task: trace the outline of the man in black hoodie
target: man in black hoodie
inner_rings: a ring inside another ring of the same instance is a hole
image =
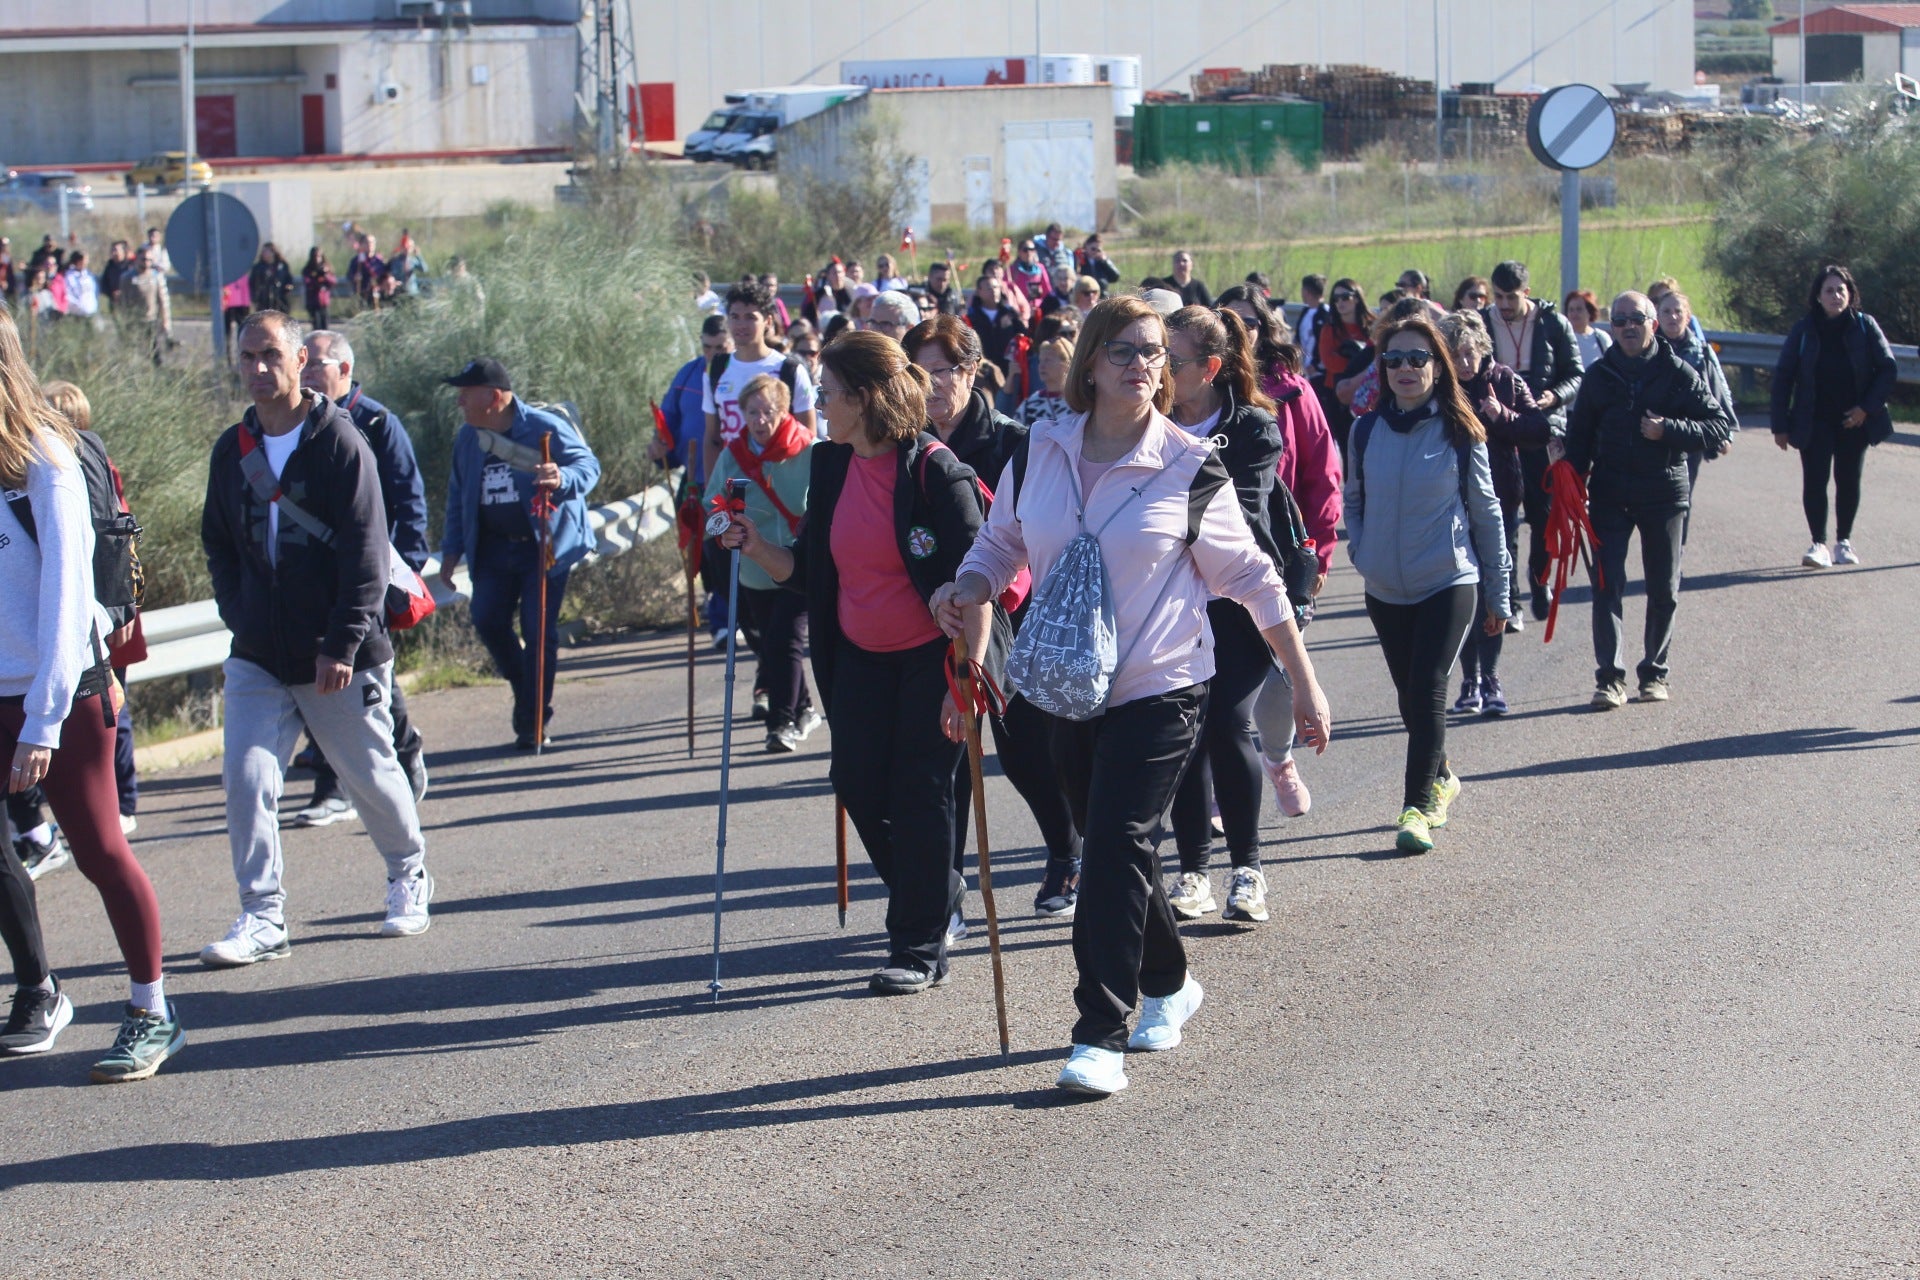
[[[225,788],[228,831],[242,911],[226,937],[202,949],[202,963],[228,968],[289,955],[276,806],[303,721],[338,770],[340,782],[388,865],[384,936],[413,936],[428,929],[433,882],[424,867],[424,845],[410,784],[394,748],[390,704],[393,655],[384,617],[391,554],[377,467],[364,437],[341,406],[300,385],[307,354],[298,324],[284,313],[264,310],[249,317],[238,333],[238,371],[254,405],[216,441],[211,458],[201,532],[220,618],[233,633],[232,653],[224,666]]]
[[[1648,600],[1644,634],[1645,655],[1637,670],[1641,702],[1664,701],[1668,699],[1668,661],[1680,583],[1682,534],[1690,500],[1687,456],[1723,447],[1734,429],[1726,410],[1696,372],[1671,351],[1654,327],[1655,307],[1644,294],[1628,292],[1613,300],[1610,319],[1615,344],[1587,374],[1566,426],[1565,457],[1588,484],[1589,513],[1597,543],[1592,627],[1597,666],[1593,710],[1612,710],[1626,702],[1622,610],[1627,544],[1636,531],[1640,534]]]

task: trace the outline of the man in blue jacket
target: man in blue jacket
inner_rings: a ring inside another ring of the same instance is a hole
[[[512,725],[516,749],[535,750],[535,706],[544,708],[542,723],[550,725],[557,650],[557,621],[570,569],[593,549],[585,499],[599,479],[601,466],[574,425],[557,413],[530,406],[513,394],[510,378],[499,361],[482,357],[444,382],[456,388],[465,423],[456,434],[441,554],[441,584],[451,593],[451,575],[460,562],[470,556],[471,614],[474,627],[513,691]],[[546,519],[552,554],[552,568],[542,566],[539,523],[534,504],[536,491],[548,494],[554,510]],[[544,633],[544,689],[533,691],[531,637]],[[539,615],[540,575],[546,573],[546,617]],[[542,440],[550,441],[551,462],[542,462]],[[512,628],[516,611],[520,619],[520,636]]]
[[[391,542],[406,562],[418,573],[429,558],[426,499],[414,447],[399,417],[365,393],[355,376],[355,357],[346,336],[330,330],[314,330],[304,339],[308,357],[300,383],[343,408],[366,441],[374,457]],[[315,790],[308,806],[292,815],[291,825],[299,827],[323,826],[358,816],[341,787],[336,772],[310,734],[307,756],[315,776]],[[393,742],[417,802],[423,799],[428,783],[421,736],[410,720],[402,688],[396,681],[391,688]]]

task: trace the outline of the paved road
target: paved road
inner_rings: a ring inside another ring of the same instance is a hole
[[[1467,790],[1434,855],[1389,854],[1403,739],[1345,560],[1310,639],[1337,717],[1334,750],[1308,766],[1313,814],[1265,828],[1276,915],[1251,933],[1204,922],[1187,930],[1208,1001],[1179,1052],[1131,1063],[1132,1089],[1106,1103],[1071,1103],[1051,1087],[1071,1015],[1066,929],[1024,916],[1040,868],[1034,828],[1002,780],[990,784],[1015,1032],[1011,1063],[998,1059],[983,938],[964,944],[954,986],[908,1000],[868,998],[861,979],[882,958],[876,881],[861,873],[849,929],[834,927],[824,734],[800,757],[767,757],[744,738],[735,773],[723,1003],[707,1002],[719,666],[703,659],[701,754],[686,760],[675,639],[650,636],[568,654],[556,748],[537,765],[498,751],[506,723],[498,687],[418,698],[437,778],[426,810],[441,898],[425,938],[379,940],[380,864],[356,827],[290,837],[291,962],[213,974],[191,959],[233,912],[216,775],[209,766],[150,779],[139,847],[165,907],[170,977],[193,1042],[156,1082],[108,1090],[82,1083],[125,989],[97,900],[70,872],[42,883],[48,930],[81,1016],[50,1058],[0,1063],[10,1274],[930,1276],[1723,1276],[1907,1275],[1920,1267],[1914,1116],[1920,1109],[1920,878],[1912,858],[1919,717],[1920,438],[1875,451],[1857,571],[1803,574],[1795,468],[1754,432],[1703,478],[1670,703],[1592,716],[1584,604],[1549,648],[1534,629],[1508,650],[1514,716],[1460,726],[1451,745]]]

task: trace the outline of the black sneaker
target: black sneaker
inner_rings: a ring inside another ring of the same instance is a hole
[[[71,855],[64,835],[56,824],[50,824],[50,835],[46,842],[38,842],[24,836],[15,839],[14,849],[31,878],[35,880],[70,863]]]
[[[770,726],[765,746],[768,753],[791,753],[797,751],[802,738],[797,726],[789,722],[783,721]]]
[[[1549,587],[1542,583],[1534,582],[1531,586],[1531,610],[1536,620],[1545,621],[1548,615],[1552,597],[1552,593]]]
[[[768,720],[770,715],[770,696],[766,690],[755,688],[752,693],[751,712],[751,720],[757,722],[764,722]]]
[[[879,995],[900,995],[917,994],[930,988],[944,986],[950,979],[950,967],[944,960],[938,969],[931,973],[915,964],[906,961],[896,965],[892,964],[873,974],[869,980],[870,990]]]
[[[401,753],[399,758],[402,766],[407,775],[416,805],[422,802],[430,784],[428,772],[424,762],[424,754],[423,747],[417,747],[410,751]]]
[[[292,815],[288,825],[298,828],[315,828],[328,826],[340,821],[355,820],[358,815],[352,803],[343,796],[333,784],[322,783],[317,786],[309,804]]]
[[[0,1033],[0,1053],[11,1055],[27,1055],[51,1051],[59,1034],[72,1020],[73,1008],[69,998],[59,989],[57,977],[52,990],[39,987],[20,987],[14,992],[10,1015]]]
[[[1066,859],[1050,859],[1035,898],[1034,908],[1036,916],[1060,919],[1072,919],[1077,909],[1078,885],[1081,867],[1078,860]]]
[[[533,752],[536,748],[535,736],[530,732],[515,735],[514,750],[525,752]],[[541,749],[549,748],[553,745],[551,736],[549,734],[538,744]]]

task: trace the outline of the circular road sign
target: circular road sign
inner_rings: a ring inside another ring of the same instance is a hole
[[[1543,165],[1565,171],[1579,171],[1596,165],[1608,156],[1616,138],[1616,120],[1611,102],[1598,90],[1583,83],[1556,87],[1539,98],[1530,110],[1528,120],[1528,140],[1531,151]]]
[[[212,260],[208,243],[217,235],[219,269],[228,279],[218,283],[225,284],[246,275],[257,255],[260,243],[258,226],[251,210],[235,196],[208,190],[185,199],[169,217],[166,228],[166,246],[176,274],[192,290],[205,291]]]

